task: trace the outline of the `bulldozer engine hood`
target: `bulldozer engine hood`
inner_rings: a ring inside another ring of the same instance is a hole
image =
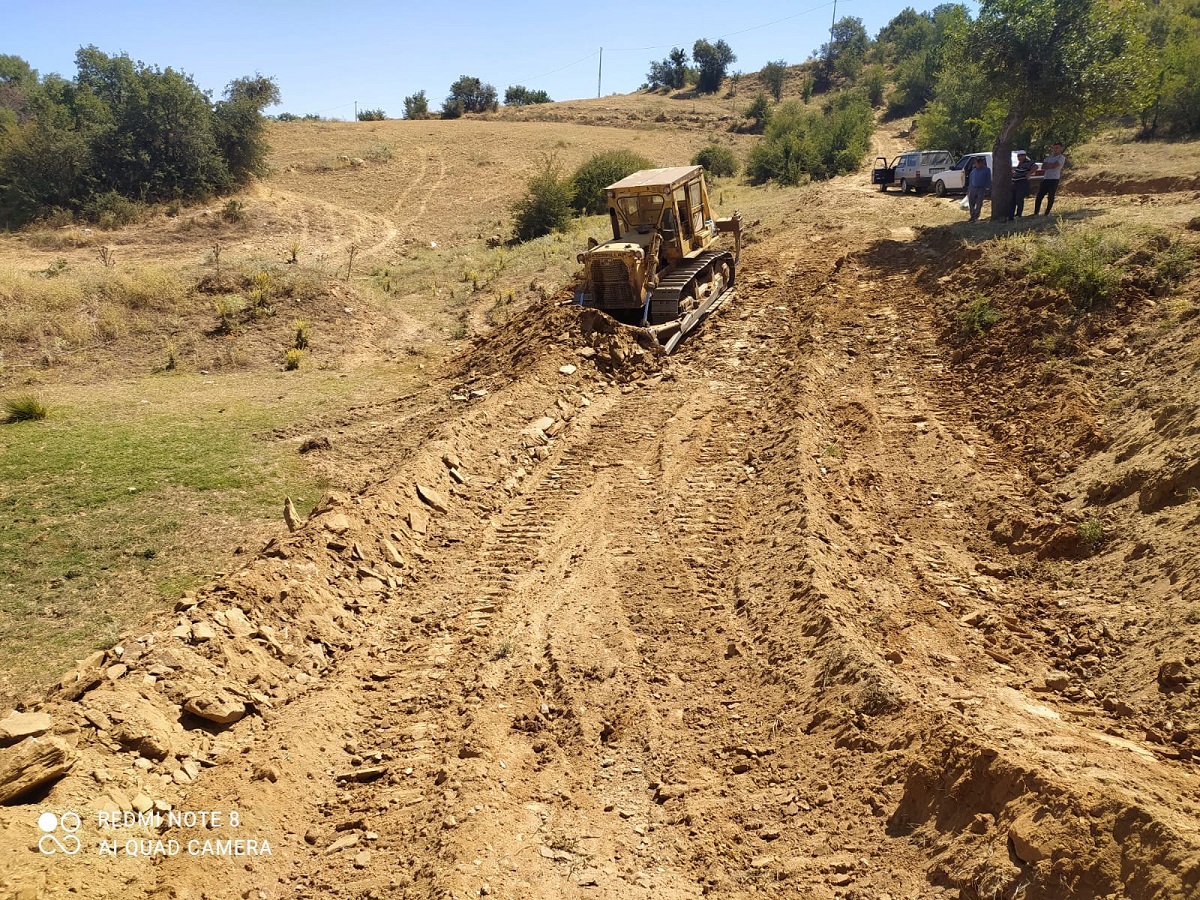
[[[598,256],[619,257],[640,261],[645,258],[646,248],[650,243],[653,236],[645,235],[645,243],[640,242],[642,235],[632,235],[637,240],[611,240],[595,247],[580,255],[580,262]]]

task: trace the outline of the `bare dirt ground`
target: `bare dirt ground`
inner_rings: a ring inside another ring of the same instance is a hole
[[[1200,697],[1197,576],[1196,317],[1165,327],[1151,298],[1096,326],[1076,354],[1087,365],[1050,381],[1022,376],[1033,357],[1011,331],[965,348],[954,336],[941,296],[969,270],[985,227],[968,232],[949,203],[877,193],[858,175],[801,192],[742,255],[735,296],[669,361],[552,301],[534,302],[440,369],[425,388],[345,423],[339,467],[372,477],[366,489],[327,496],[293,534],[284,530],[252,560],[80,667],[34,706],[51,717],[40,740],[47,756],[78,754],[65,778],[0,810],[0,897],[555,897],[1066,898],[1190,898],[1200,894]],[[38,853],[37,815],[79,812],[80,854]],[[1067,214],[1137,214],[1137,193],[1069,198],[1059,196]],[[1153,195],[1182,229],[1199,205],[1191,189]],[[96,813],[162,812],[161,826],[99,827]],[[169,811],[219,811],[222,828],[172,826]],[[1101,515],[1108,535],[1098,553],[1083,552],[1078,524]],[[237,855],[203,855],[206,841],[258,841]],[[431,149],[425,179],[442,171]],[[903,139],[881,134],[881,154]]]

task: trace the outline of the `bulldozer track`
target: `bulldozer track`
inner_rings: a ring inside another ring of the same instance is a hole
[[[688,286],[694,283],[699,275],[720,260],[728,261],[732,276],[734,268],[733,255],[727,251],[719,250],[715,251],[706,251],[682,264],[661,280],[652,293],[652,301],[669,300],[677,301],[682,297]],[[731,277],[730,286],[734,283]]]

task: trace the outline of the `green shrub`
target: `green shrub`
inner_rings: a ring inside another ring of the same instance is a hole
[[[11,398],[6,398],[3,403],[5,413],[4,422],[8,424],[25,421],[33,421],[46,419],[48,412],[46,406],[37,398],[30,394]]]
[[[786,185],[800,184],[807,178],[828,178],[857,169],[869,146],[873,128],[873,111],[866,97],[859,93],[844,93],[839,95],[821,112],[808,111],[796,100],[787,101],[776,109],[760,143],[752,149],[746,169],[755,184],[773,180]]]
[[[877,108],[883,105],[885,86],[885,77],[882,68],[876,64],[863,69],[861,77],[863,87],[866,92],[868,100],[873,107]]]
[[[297,319],[292,322],[292,326],[294,331],[293,348],[299,350],[303,350],[308,349],[310,343],[311,333],[311,323],[304,319]]]
[[[528,180],[526,194],[513,204],[514,228],[517,238],[523,242],[566,227],[570,223],[575,189],[571,180],[563,176],[561,166],[556,157],[547,155],[542,161],[542,169]]]
[[[731,149],[715,144],[710,144],[699,151],[692,159],[692,165],[702,165],[707,172],[716,177],[731,177],[736,175],[739,169],[739,164],[736,157]]]
[[[635,151],[623,149],[597,152],[577,168],[571,178],[574,188],[573,207],[582,214],[604,214],[607,209],[606,187],[637,171],[655,167],[651,161]]]
[[[358,121],[384,121],[386,118],[386,114],[383,109],[364,109],[357,112],[357,117]]]
[[[1195,251],[1189,246],[1178,240],[1170,240],[1167,246],[1157,251],[1154,263],[1154,273],[1157,284],[1168,290],[1173,289],[1190,277],[1195,267]]]
[[[520,106],[547,103],[553,102],[545,90],[531,90],[522,85],[515,85],[508,88],[505,93],[504,104],[508,106]]]
[[[1093,517],[1078,525],[1078,534],[1082,545],[1089,555],[1094,555],[1104,543],[1107,537],[1104,525],[1099,519]]]
[[[242,316],[246,305],[244,299],[235,295],[225,295],[217,298],[214,302],[214,309],[218,318],[217,331],[224,334],[233,335],[239,333],[241,326]]]
[[[786,72],[786,61],[781,59],[776,61],[770,61],[764,65],[760,73],[763,82],[776,102],[781,101]]]
[[[285,351],[285,370],[290,371],[297,370],[304,355],[304,350],[292,347]]]
[[[749,133],[762,134],[771,121],[772,113],[769,101],[765,94],[759,94],[744,113],[745,118],[750,119],[752,123],[748,129]]]
[[[1032,271],[1041,276],[1046,284],[1067,294],[1076,308],[1085,310],[1114,299],[1120,288],[1121,272],[1114,262],[1128,250],[1126,244],[1118,236],[1095,229],[1082,227],[1069,228],[1060,226],[1057,232],[1037,244],[1030,267]]]
[[[956,316],[960,332],[966,337],[970,337],[980,335],[988,331],[1002,319],[1002,314],[993,306],[988,298],[981,296],[977,296],[959,309]]]
[[[482,83],[479,78],[463,75],[451,85],[450,93],[443,105],[443,118],[456,118],[467,112],[478,113],[495,112],[498,106],[497,91],[491,84]]]
[[[81,210],[83,218],[103,229],[110,230],[125,225],[137,222],[141,217],[145,208],[142,204],[129,200],[117,193],[111,191],[93,197],[84,204]]]

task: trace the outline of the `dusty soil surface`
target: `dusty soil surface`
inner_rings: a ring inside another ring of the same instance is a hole
[[[333,495],[239,570],[183,600],[178,610],[83,664],[44,700],[43,746],[75,760],[66,776],[0,811],[0,897],[555,897],[1184,898],[1200,893],[1200,653],[1197,648],[1196,427],[1197,318],[1161,330],[1144,302],[1126,311],[1091,357],[1095,382],[1021,380],[1029,349],[990,353],[954,340],[939,294],[978,240],[928,201],[877,193],[857,176],[816,188],[743,254],[734,295],[671,360],[552,300],[529,305],[446,367],[425,390],[343,424],[340,465],[373,478],[360,493]],[[52,837],[81,839],[78,855],[38,853],[38,813],[63,814]],[[1106,406],[1113,385],[1135,377],[1156,388],[1122,409]],[[1110,524],[1102,547],[1081,548],[1079,522],[1099,514]],[[221,828],[172,824],[171,812],[218,811]],[[139,811],[163,820],[114,830],[97,818]],[[1195,216],[1194,193],[1165,198]]]

